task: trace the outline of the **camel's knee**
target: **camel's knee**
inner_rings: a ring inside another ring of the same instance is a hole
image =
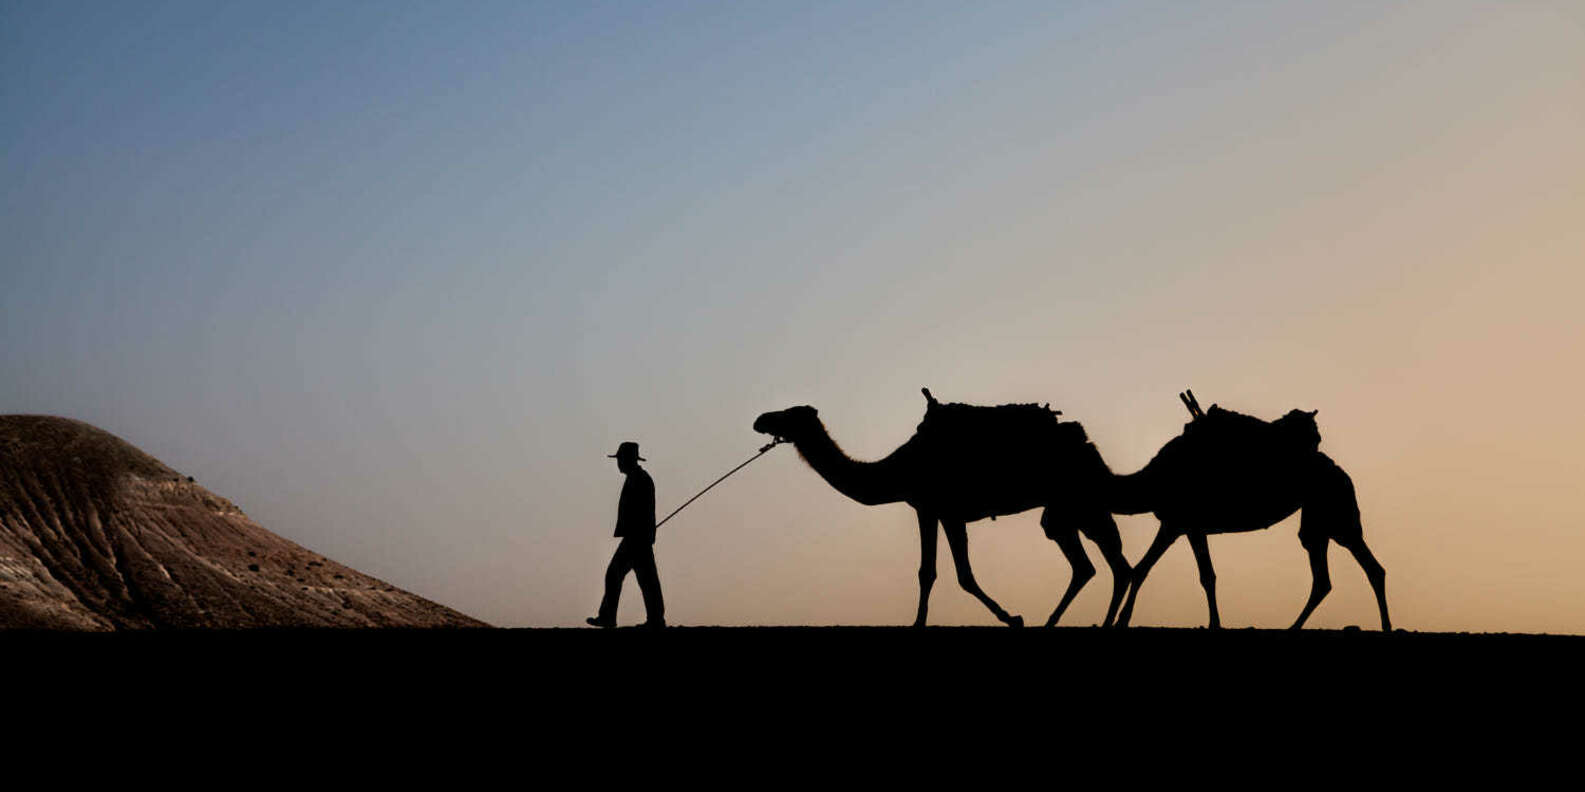
[[[957,575],[957,580],[960,586],[966,591],[972,593],[978,592],[979,588],[976,580],[971,572],[965,571],[959,571]]]
[[[1201,570],[1199,577],[1202,587],[1208,590],[1214,589],[1216,580],[1216,576],[1213,570]]]
[[[1357,559],[1364,570],[1367,576],[1373,580],[1384,580],[1386,574],[1384,568],[1374,556],[1367,551],[1357,554]]]
[[[919,582],[922,588],[927,588],[933,585],[937,577],[936,569],[932,568],[921,568],[918,573]]]
[[[1384,568],[1378,563],[1373,562],[1371,566],[1365,566],[1365,573],[1369,582],[1375,587],[1380,588],[1384,587],[1386,575]]]
[[[1385,569],[1362,542],[1351,544],[1348,548],[1364,571],[1368,579],[1373,583],[1385,583]]]
[[[1095,564],[1087,564],[1081,565],[1075,564],[1073,567],[1073,581],[1071,581],[1070,586],[1080,586],[1085,583],[1089,583],[1089,578],[1095,578]]]
[[[1074,563],[1072,571],[1072,579],[1074,583],[1086,582],[1096,575],[1096,567],[1086,559],[1081,563]]]

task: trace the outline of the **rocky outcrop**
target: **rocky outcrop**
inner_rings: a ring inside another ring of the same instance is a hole
[[[265,530],[232,504],[115,436],[82,422],[47,416],[0,416],[0,627],[85,630],[287,627],[486,627],[478,621],[328,559]]]

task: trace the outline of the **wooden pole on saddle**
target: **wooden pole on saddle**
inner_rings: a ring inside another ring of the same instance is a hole
[[[1191,419],[1196,419],[1204,417],[1204,413],[1194,396],[1191,389],[1180,393],[1179,397],[1191,415]]]

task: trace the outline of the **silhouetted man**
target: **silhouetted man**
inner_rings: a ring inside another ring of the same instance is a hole
[[[648,627],[664,627],[664,605],[653,550],[655,535],[655,492],[652,478],[637,463],[645,460],[639,456],[637,442],[622,442],[616,454],[607,456],[617,459],[618,469],[627,476],[620,498],[615,535],[621,540],[605,574],[605,592],[597,616],[586,619],[588,624],[599,627],[614,627],[619,598],[624,580],[629,570],[635,574],[644,599]]]

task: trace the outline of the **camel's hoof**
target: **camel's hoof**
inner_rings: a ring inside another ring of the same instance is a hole
[[[1006,623],[1010,627],[1017,628],[1021,628],[1025,625],[1022,617],[1018,615],[1012,615],[1007,618]]]
[[[923,620],[917,620],[910,626],[913,628],[922,628],[926,626],[926,622]]]

